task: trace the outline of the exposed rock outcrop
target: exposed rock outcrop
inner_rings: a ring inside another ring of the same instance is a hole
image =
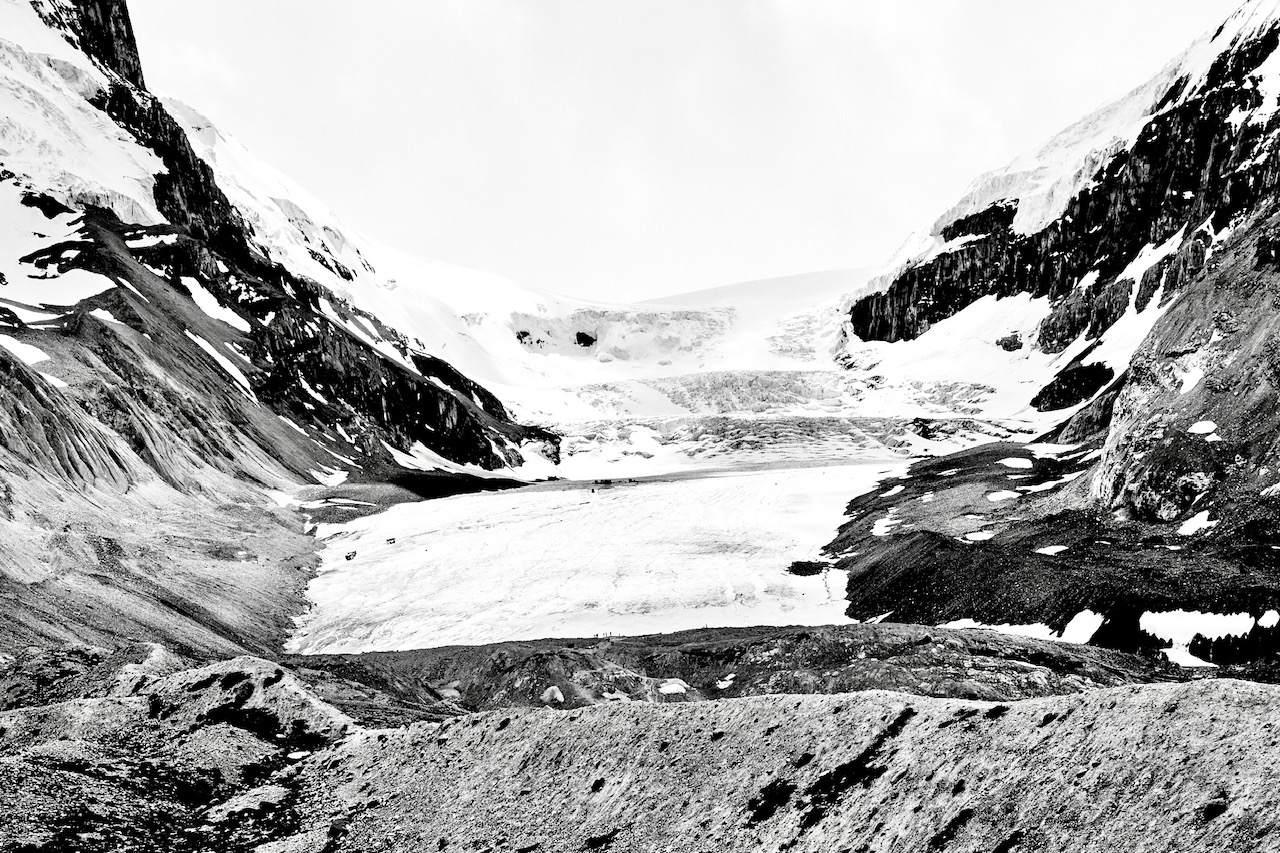
[[[137,647],[110,653],[101,649],[70,649],[54,652],[27,652],[19,660],[0,661],[0,794],[7,806],[0,810],[0,848],[29,851],[251,851],[263,842],[298,832],[297,784],[290,782],[296,764],[319,748],[336,742],[355,729],[350,719],[316,699],[285,670],[262,659],[239,658],[199,668],[156,647]]]
[[[80,15],[76,31],[80,39],[80,45],[85,52],[119,75],[128,83],[141,89],[145,88],[141,62],[126,0],[75,0],[74,5]]]

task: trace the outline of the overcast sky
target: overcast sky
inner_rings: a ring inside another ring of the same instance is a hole
[[[633,299],[791,273],[879,264],[909,234],[949,207],[978,173],[1002,165],[1090,110],[1137,85],[1238,5],[1237,0],[577,0],[221,0],[216,3],[130,0],[150,88],[188,102],[325,201],[352,227],[417,254],[500,273],[554,291],[604,299]]]

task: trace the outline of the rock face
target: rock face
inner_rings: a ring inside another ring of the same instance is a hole
[[[126,0],[74,0],[70,2],[48,1],[35,4],[36,9],[51,25],[60,27],[71,35],[80,49],[131,85],[141,88],[146,88],[131,20]]]
[[[139,88],[145,88],[140,59],[129,13],[125,0],[80,0],[76,5],[80,14],[80,25],[78,29],[83,49],[91,56],[100,60],[109,68],[117,73],[128,83]]]
[[[1171,521],[1189,511],[1191,499],[1226,491],[1225,460],[1241,458],[1254,479],[1265,478],[1262,461],[1280,436],[1276,380],[1267,367],[1266,346],[1275,330],[1268,309],[1275,268],[1267,253],[1280,166],[1271,148],[1280,128],[1272,85],[1280,21],[1265,3],[1249,2],[1209,40],[1198,44],[1128,100],[1139,102],[1144,116],[1131,140],[1074,183],[1058,214],[1031,231],[1017,220],[1033,204],[1018,185],[1003,188],[1013,195],[939,225],[935,237],[945,246],[906,264],[881,291],[853,304],[848,329],[860,339],[895,341],[914,338],[984,296],[1006,297],[1025,292],[1051,301],[1032,346],[1046,354],[1080,350],[1032,402],[1037,408],[1065,412],[1105,393],[1117,398],[1111,435],[1091,490],[1093,500],[1107,508],[1123,508],[1141,519]],[[1132,332],[1119,322],[1143,314],[1152,305],[1160,317],[1131,364],[1107,365],[1098,347]],[[1207,460],[1200,442],[1175,440],[1181,427],[1212,415],[1227,436],[1235,425],[1248,423],[1249,441],[1214,449]],[[1170,479],[1207,467],[1212,487],[1166,505],[1150,499]],[[998,175],[980,180],[962,212],[987,195],[999,195]],[[1046,147],[1065,146],[1081,132],[1077,126]],[[1104,122],[1112,107],[1080,124]],[[1082,349],[1071,345],[1086,339],[1095,343]]]

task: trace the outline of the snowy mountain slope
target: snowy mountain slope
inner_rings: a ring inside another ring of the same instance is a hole
[[[928,231],[924,248],[909,249],[849,303],[841,360],[857,365],[870,353],[891,352],[908,361],[916,346],[886,347],[879,342],[942,341],[944,330],[931,331],[953,315],[967,316],[971,305],[994,296],[997,306],[978,310],[993,328],[1002,323],[1011,335],[1000,341],[1012,356],[988,348],[983,357],[996,363],[1025,360],[1028,353],[1051,354],[1041,388],[1023,396],[1029,407],[1065,417],[1088,402],[1122,372],[1174,300],[1180,285],[1207,267],[1242,222],[1267,197],[1280,81],[1274,54],[1278,10],[1274,3],[1250,0],[1214,32],[1200,39],[1145,85],[1072,126],[1038,150],[976,181],[969,193]],[[1031,297],[1039,316],[1029,315],[1019,301]]]
[[[973,240],[973,232],[950,237],[944,235],[949,226],[1001,203],[1016,205],[1011,229],[1022,236],[1037,233],[1064,215],[1073,199],[1093,183],[1097,174],[1115,157],[1131,149],[1150,122],[1162,112],[1203,92],[1214,61],[1233,44],[1260,36],[1274,22],[1276,7],[1272,0],[1248,0],[1216,30],[1205,34],[1145,83],[1066,128],[1035,151],[1025,153],[1006,166],[978,177],[959,201],[939,217],[930,228],[911,236],[874,280],[871,291],[885,289],[904,271],[959,247],[960,241]],[[1259,88],[1265,102],[1232,120],[1264,121],[1276,108],[1275,95],[1280,93],[1263,75]]]
[[[316,401],[320,366],[296,360],[292,388],[282,376],[272,349],[299,346],[277,330],[292,319],[279,309],[297,307],[309,316],[287,334],[372,350],[390,371],[377,384],[391,388],[405,382],[435,407],[466,424],[448,439],[415,408],[392,412],[382,403],[373,407],[384,431],[402,417],[401,435],[388,434],[348,444],[341,455],[392,459],[378,445],[383,438],[406,450],[414,441],[463,462],[495,467],[519,461],[517,433],[495,434],[485,418],[505,419],[503,409],[455,372],[429,359],[420,366],[403,340],[377,320],[308,292],[307,268],[294,277],[262,256],[254,230],[273,224],[261,216],[244,217],[223,192],[218,176],[193,154],[184,132],[163,105],[130,80],[141,79],[125,7],[119,2],[32,3],[7,0],[2,7],[14,35],[30,41],[34,49],[10,42],[11,68],[2,86],[14,99],[40,108],[15,109],[7,119],[12,137],[27,144],[5,153],[6,174],[27,191],[46,196],[72,211],[106,204],[122,225],[157,225],[146,233],[121,230],[127,248],[145,267],[262,348],[256,352],[241,339],[238,367],[225,369],[226,352],[217,346],[207,356],[224,367],[223,375],[255,395],[255,379],[270,378],[275,413],[310,422]],[[6,295],[11,301],[74,305],[83,294],[41,297],[17,286],[17,278]],[[65,282],[82,279],[87,264],[70,248],[56,269]],[[320,229],[312,235],[344,248],[340,233]],[[455,444],[468,429],[480,440],[467,449]],[[296,218],[302,214],[284,199],[282,213]],[[18,229],[11,242],[15,247],[31,240]],[[101,53],[92,57],[74,49],[79,42]],[[334,431],[333,419],[315,424],[321,433]],[[346,400],[357,416],[367,401]],[[49,263],[40,263],[40,276],[51,276]],[[246,193],[223,178],[238,198]],[[341,423],[349,435],[359,424]],[[357,395],[366,393],[357,386],[346,390]],[[57,174],[43,164],[57,163]],[[28,149],[50,156],[32,157]]]
[[[1010,355],[990,346],[980,354],[997,375],[1024,365],[1023,348],[1054,355],[1040,375],[1041,388],[1020,391],[1028,409],[1051,410],[1063,417],[1088,401],[1122,371],[1161,316],[1187,266],[1183,258],[1194,254],[1193,266],[1202,264],[1230,234],[1230,226],[1256,198],[1274,136],[1266,127],[1276,110],[1280,86],[1271,57],[1277,8],[1268,0],[1249,0],[1219,28],[1198,40],[1145,84],[1076,123],[1038,149],[975,181],[967,194],[925,231],[909,239],[893,260],[849,304],[840,359],[855,366],[885,350],[876,343],[942,337],[931,328],[989,294],[1000,299],[1022,294],[1045,301],[1033,328],[1025,328],[1027,315],[1013,304],[1006,325]],[[1057,377],[1071,385],[1085,356],[1112,371],[1097,370],[1090,386],[1050,405],[1032,402]],[[1176,156],[1160,161],[1171,136],[1187,143]],[[1171,263],[1178,268],[1153,304],[1151,297]],[[895,349],[899,362],[911,362],[912,346]],[[984,311],[990,323],[1001,323],[1000,309]]]
[[[647,459],[653,472],[713,459],[723,465],[727,444],[688,443],[683,436],[690,418],[833,418],[828,438],[847,434],[847,418],[1007,419],[1017,409],[984,404],[995,390],[968,377],[917,378],[908,371],[856,373],[837,369],[829,355],[839,340],[841,308],[848,294],[864,286],[866,271],[835,271],[727,286],[633,305],[591,303],[532,289],[494,275],[414,258],[353,232],[321,204],[187,106],[170,103],[198,154],[209,163],[254,231],[261,251],[315,280],[353,306],[385,319],[418,348],[446,360],[494,392],[515,414],[565,436],[564,476],[601,476],[621,462],[630,474]],[[865,457],[865,447],[846,445],[837,457]],[[789,420],[774,436],[795,432]],[[780,455],[791,458],[800,447],[793,444]],[[833,450],[833,443],[818,441],[818,448]]]
[[[436,459],[436,469],[481,471],[520,464],[522,449],[555,458],[555,436],[514,423],[496,398],[443,361],[414,348],[378,318],[330,298],[328,291],[264,257],[251,229],[221,189],[216,175],[194,154],[181,127],[145,89],[125,5],[117,0],[0,0],[0,374],[0,464],[7,473],[0,506],[0,587],[7,603],[0,644],[80,639],[105,643],[122,636],[154,636],[198,653],[277,650],[310,568],[314,542],[299,535],[297,518],[276,509],[263,489],[400,476],[405,454]]]
[[[1085,610],[1104,617],[1093,642],[1161,652],[1183,663],[1229,663],[1271,654],[1280,646],[1272,611],[1280,607],[1280,463],[1280,375],[1276,359],[1280,174],[1280,2],[1252,0],[1120,105],[1107,108],[1008,170],[979,180],[974,191],[934,229],[935,245],[850,302],[842,358],[847,364],[913,362],[926,350],[1009,376],[1023,364],[1021,388],[1007,400],[1058,422],[1030,452],[999,446],[917,466],[907,487],[889,498],[861,497],[828,555],[853,574],[850,616],[878,615],[892,601],[896,619],[1049,627],[1058,632]],[[1092,165],[1065,174],[1048,194],[1039,194],[1063,151]],[[974,328],[984,330],[967,348],[955,330]],[[966,594],[936,597],[929,590],[962,590]]]

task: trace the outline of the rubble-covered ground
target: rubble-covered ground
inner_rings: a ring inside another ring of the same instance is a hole
[[[1122,654],[991,634],[885,625],[842,629],[772,629],[574,644],[545,643],[313,662],[329,671],[299,671],[251,656],[200,664],[157,647],[28,649],[0,667],[0,849],[28,851],[182,851],[327,853],[379,850],[795,850],[1082,850],[1090,837],[1134,851],[1263,850],[1276,830],[1276,687],[1224,680],[1137,685],[1160,675],[1144,662]],[[400,727],[372,728],[375,704]],[[351,715],[318,697],[317,691],[345,705]]]

